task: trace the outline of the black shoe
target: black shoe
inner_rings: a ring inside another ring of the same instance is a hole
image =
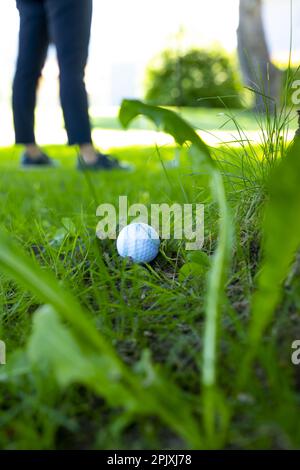
[[[111,156],[99,153],[97,153],[97,158],[95,162],[91,163],[86,163],[80,155],[78,158],[77,169],[81,171],[102,171],[121,170],[125,170],[127,171],[133,169],[130,165],[120,162],[115,158]]]
[[[26,168],[34,168],[53,167],[54,163],[46,154],[42,153],[39,157],[35,158],[30,157],[25,151],[21,157],[21,167]]]

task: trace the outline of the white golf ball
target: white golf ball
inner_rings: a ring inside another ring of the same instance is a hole
[[[159,251],[160,243],[159,236],[153,227],[143,223],[131,223],[121,230],[117,239],[117,251],[121,257],[130,257],[136,263],[149,263],[156,257]]]

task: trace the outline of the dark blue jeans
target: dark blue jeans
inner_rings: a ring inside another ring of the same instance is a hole
[[[92,0],[16,0],[20,15],[19,52],[13,87],[13,107],[16,144],[30,144],[35,143],[34,128],[34,114],[38,81],[46,58],[48,47],[51,42],[55,43],[60,72],[60,95],[69,145],[91,143],[91,129],[88,111],[88,102],[84,79],[84,75],[88,54],[92,14]]]

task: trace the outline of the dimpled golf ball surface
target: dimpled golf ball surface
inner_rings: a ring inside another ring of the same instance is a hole
[[[136,263],[149,263],[156,257],[159,251],[160,243],[159,236],[152,226],[142,223],[133,223],[124,227],[119,234],[117,241],[117,251],[121,257],[129,257]]]

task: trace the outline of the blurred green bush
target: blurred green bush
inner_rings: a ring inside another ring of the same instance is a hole
[[[221,97],[226,106],[233,108],[239,108],[243,107],[242,100],[242,85],[239,76],[238,67],[233,58],[229,56],[226,52],[220,49],[209,49],[207,50],[194,48],[180,54],[176,51],[171,49],[167,49],[160,53],[149,65],[146,71],[145,90],[145,99],[148,103],[157,105],[176,106],[204,107],[217,108],[223,105],[218,97]]]

